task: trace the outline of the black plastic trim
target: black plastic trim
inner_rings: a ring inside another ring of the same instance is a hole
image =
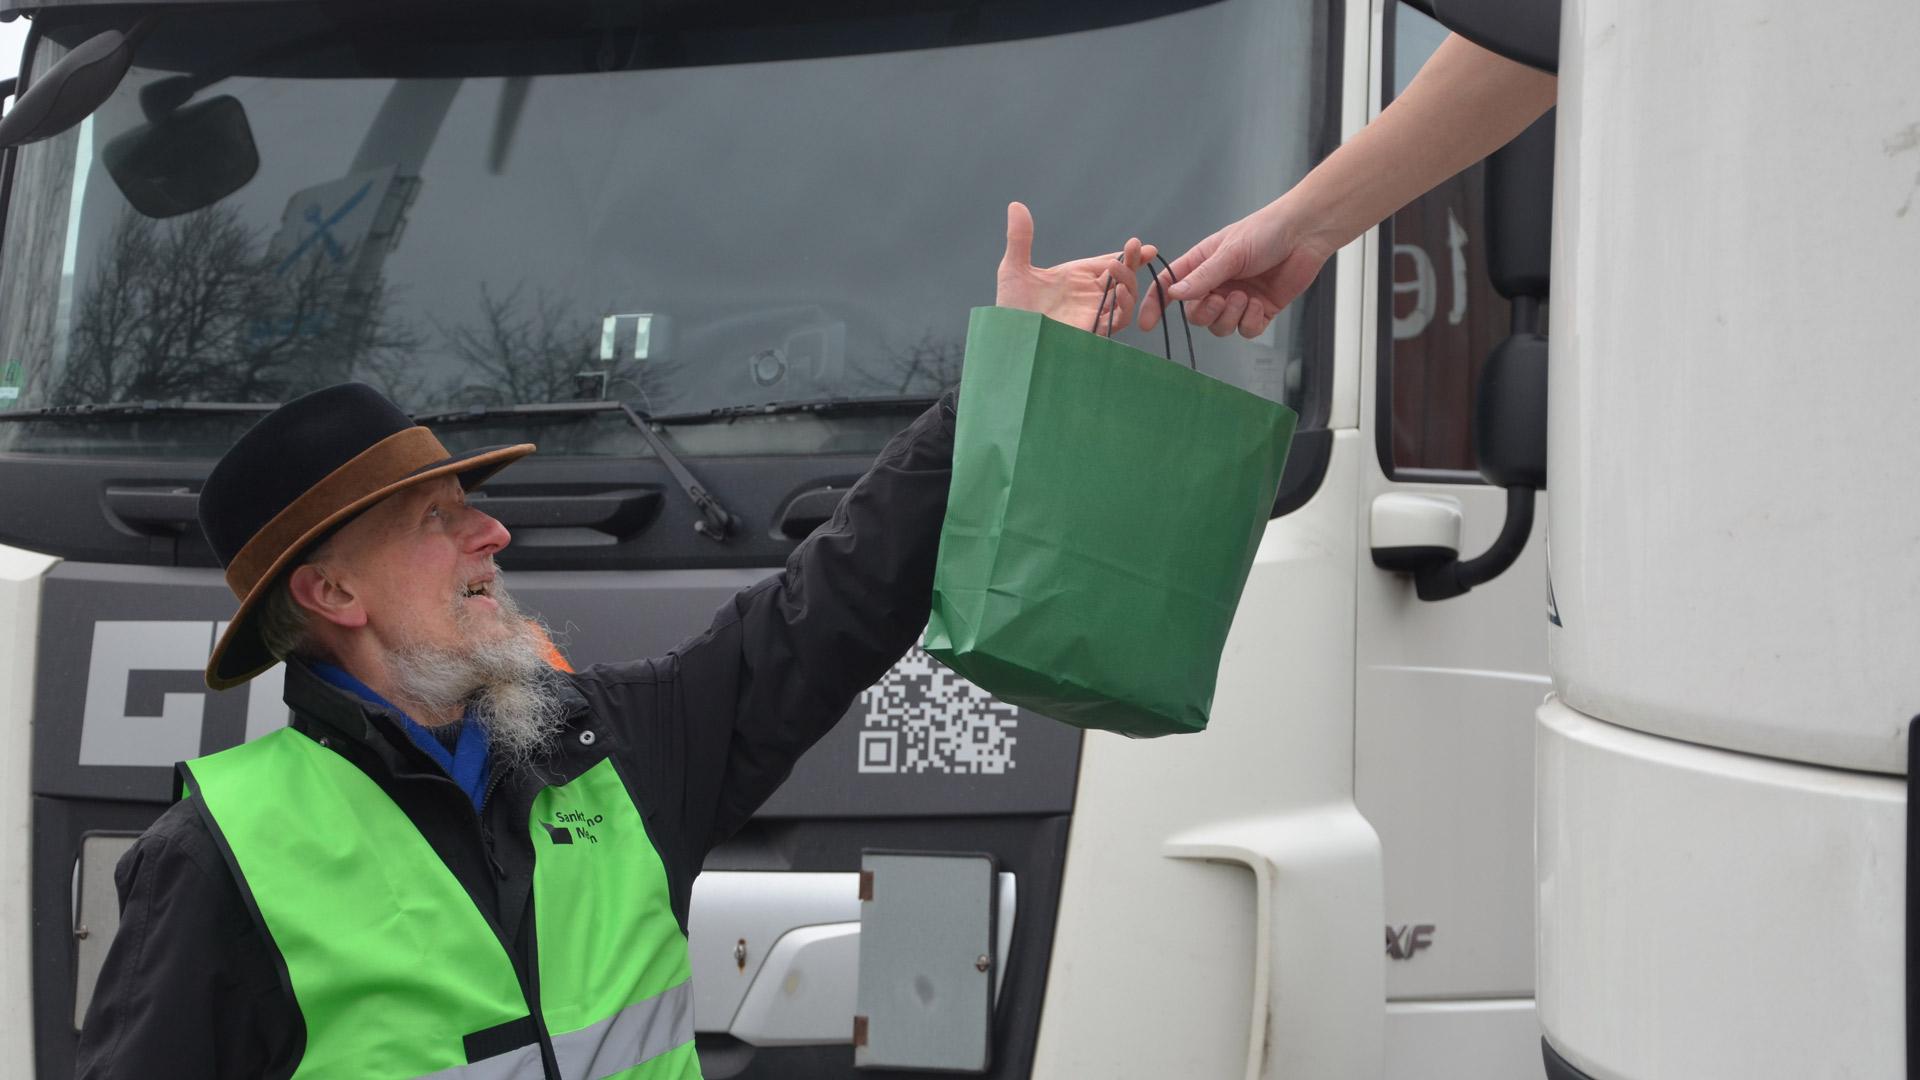
[[[668,11],[648,12],[653,31],[673,47],[650,51],[641,58],[648,67],[706,66],[714,61],[711,49],[686,48],[686,40],[715,25],[763,29],[758,41],[738,43],[722,62],[816,59],[1042,39],[1172,17],[1225,0],[1120,0],[1106,3],[1032,4],[1017,0],[922,0],[884,5],[864,3],[785,5],[766,0],[733,0],[722,17],[705,11],[718,5],[681,4]],[[329,16],[353,15],[368,31],[441,20],[437,5],[377,3],[372,0],[0,0],[0,22],[26,14],[48,26],[71,27],[83,20],[131,19],[150,12],[239,10],[241,18],[260,12],[271,18],[301,18],[301,9],[326,9]],[[404,68],[382,67],[381,76],[448,77],[455,75],[432,50],[383,54],[389,64],[397,57]],[[542,4],[539,0],[492,0],[471,7],[502,18],[539,16],[547,7],[578,20],[580,4]],[[487,75],[535,74],[539,68],[486,70]],[[574,70],[581,74],[598,69],[584,64]],[[242,67],[239,72],[258,74],[258,68]],[[530,61],[536,50],[528,49],[522,58]]]
[[[1330,361],[1335,334],[1336,274],[1327,268],[1297,301],[1312,372],[1270,518],[1278,518],[1305,506],[1317,492],[1325,476],[1331,457],[1334,433],[1327,426],[1331,412],[1333,365]],[[1316,54],[1315,98],[1310,111],[1309,155],[1315,166],[1339,147],[1342,123],[1345,20],[1348,0],[1326,0],[1315,6],[1316,38],[1326,46]]]
[[[780,534],[774,524],[791,494],[863,474],[875,456],[864,452],[793,456],[702,457],[695,466],[708,487],[723,496],[748,525],[730,544],[718,545],[697,538],[692,529],[701,516],[687,499],[661,497],[674,483],[664,464],[652,457],[529,457],[487,484],[481,506],[500,509],[516,540],[499,558],[505,569],[604,570],[779,567],[798,541]],[[77,561],[127,565],[213,567],[218,565],[190,511],[212,462],[204,459],[62,456],[0,453],[0,504],[11,508],[0,520],[0,543]]]
[[[1916,868],[1920,868],[1920,805],[1915,801],[1914,778],[1920,771],[1920,715],[1916,715],[1909,724],[1909,759],[1907,777],[1907,833],[1905,903],[1905,970],[1904,974],[1906,1055],[1904,1074],[1908,1080],[1920,1080],[1920,1054],[1913,1049],[1920,1040],[1920,994],[1916,994],[1916,977],[1920,977],[1920,894],[1915,887]]]
[[[1412,546],[1376,547],[1371,549],[1372,562],[1378,568],[1392,572],[1413,574],[1435,565],[1449,563],[1458,559],[1459,553],[1457,549],[1436,545],[1411,545]]]
[[[1382,474],[1390,480],[1407,481],[1412,470],[1396,469],[1393,458],[1393,349],[1392,326],[1393,218],[1389,216],[1378,225],[1378,256],[1374,287],[1379,297],[1376,326],[1374,389],[1375,401],[1373,431],[1376,455]],[[1461,471],[1459,480],[1451,481],[1445,475],[1452,470],[1416,470],[1444,475],[1420,477],[1421,482],[1481,482],[1476,474]],[[1391,14],[1396,5],[1390,2],[1385,9]],[[1392,18],[1390,14],[1387,19],[1390,38]]]
[[[1594,1080],[1589,1075],[1571,1065],[1558,1055],[1546,1039],[1542,1038],[1541,1042],[1546,1080]]]
[[[1336,329],[1337,274],[1329,267],[1324,269],[1296,303],[1309,373],[1296,427],[1296,451],[1300,434],[1326,428],[1330,418],[1334,367],[1331,361]],[[1316,68],[1309,114],[1308,144],[1310,161],[1316,166],[1337,149],[1341,143],[1346,0],[1328,0],[1314,5],[1315,39],[1325,45],[1313,55]],[[1298,500],[1303,504],[1310,490]]]
[[[1490,51],[1548,74],[1557,74],[1561,5],[1541,3],[1536,0],[1433,0],[1429,14],[1450,31]]]
[[[1377,296],[1374,387],[1375,399],[1373,431],[1376,454],[1382,474],[1391,480],[1401,479],[1394,467],[1392,450],[1393,406],[1391,390],[1393,351],[1392,323],[1393,217],[1390,213],[1376,228],[1376,268],[1372,285]],[[1379,74],[1379,91],[1382,111],[1392,101],[1394,89],[1393,78],[1398,9],[1406,0],[1387,0],[1382,9],[1381,70]]]
[[[1333,431],[1325,427],[1295,432],[1270,518],[1277,518],[1303,507],[1318,490],[1329,465],[1333,443]]]

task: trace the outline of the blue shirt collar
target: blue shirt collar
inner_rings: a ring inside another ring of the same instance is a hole
[[[384,709],[397,719],[411,742],[432,758],[465,792],[477,811],[482,808],[490,767],[490,749],[484,726],[474,721],[469,710],[455,746],[451,751],[421,725],[343,668],[321,661],[310,661],[308,665],[315,675],[332,685]]]

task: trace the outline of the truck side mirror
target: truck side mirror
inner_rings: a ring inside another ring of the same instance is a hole
[[[1487,482],[1511,489],[1543,490],[1546,485],[1547,336],[1542,333],[1541,309],[1549,294],[1555,111],[1551,110],[1488,160],[1486,196],[1488,203],[1487,233],[1489,274],[1495,289],[1512,302],[1511,335],[1496,346],[1483,367],[1476,397],[1474,442],[1480,470]]]
[[[256,174],[260,161],[243,106],[232,96],[222,96],[174,109],[111,140],[102,148],[101,161],[131,206],[149,218],[165,218],[208,207],[243,186]]]
[[[1546,482],[1546,440],[1548,339],[1539,333],[1518,333],[1497,345],[1483,366],[1477,391],[1472,437],[1481,475],[1491,483],[1507,489],[1545,490]]]
[[[1432,10],[1428,13],[1450,30],[1500,55],[1549,73],[1557,73],[1561,0],[1429,0]]]
[[[1549,295],[1552,213],[1552,189],[1556,110],[1551,109],[1487,160],[1486,179],[1488,272],[1492,285],[1501,295],[1517,303],[1514,331],[1537,329],[1537,305]]]
[[[1412,575],[1420,600],[1441,600],[1460,595],[1506,571],[1524,550],[1535,516],[1535,494],[1546,486],[1547,337],[1541,333],[1543,305],[1549,292],[1554,113],[1550,111],[1526,131],[1488,159],[1486,226],[1490,276],[1495,289],[1512,302],[1512,332],[1489,354],[1478,380],[1473,428],[1475,452],[1482,477],[1507,491],[1506,515],[1500,534],[1485,553],[1465,560],[1437,545],[1375,554],[1376,566]]]
[[[99,108],[111,96],[129,70],[142,28],[126,33],[109,29],[85,40],[33,81],[0,121],[0,149],[44,140],[70,129]]]

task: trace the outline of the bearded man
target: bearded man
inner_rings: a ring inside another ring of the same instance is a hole
[[[732,598],[705,632],[663,657],[563,672],[548,663],[545,635],[515,607],[494,561],[510,534],[465,494],[535,447],[525,444],[454,455],[371,387],[346,383],[286,403],[240,438],[205,480],[199,518],[241,604],[206,668],[209,686],[230,689],[284,659],[291,727],[180,767],[182,795],[116,868],[123,919],[100,976],[79,1049],[81,1077],[642,1078],[698,1078],[685,932],[692,884],[709,849],[737,830],[787,776],[793,764],[911,644],[927,617],[955,423],[952,392],[894,439],[825,525],[797,547],[783,571]],[[1090,326],[1110,281],[1121,318],[1132,309],[1134,272],[1152,252],[1131,240],[1122,253],[1038,270],[1029,264],[1032,220],[1014,203],[996,302]],[[584,830],[595,843],[561,843]]]

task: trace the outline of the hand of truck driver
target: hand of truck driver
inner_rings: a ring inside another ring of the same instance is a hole
[[[996,306],[1039,312],[1061,322],[1104,334],[1131,324],[1137,297],[1137,272],[1158,253],[1154,245],[1143,245],[1137,237],[1129,240],[1121,251],[1042,268],[1031,265],[1034,222],[1026,206],[1016,201],[1008,206],[1006,252],[998,268]],[[1118,283],[1104,302],[1113,319],[1100,315],[1098,328],[1093,326],[1110,278]]]
[[[1383,112],[1277,200],[1213,234],[1172,262],[1171,300],[1189,301],[1187,319],[1223,337],[1237,331],[1246,339],[1260,335],[1277,313],[1308,288],[1330,255],[1408,202],[1510,141],[1555,103],[1557,78],[1494,54],[1456,35],[1449,35],[1405,90]],[[1162,314],[1157,291],[1148,287],[1138,319],[1143,330],[1153,329]]]

